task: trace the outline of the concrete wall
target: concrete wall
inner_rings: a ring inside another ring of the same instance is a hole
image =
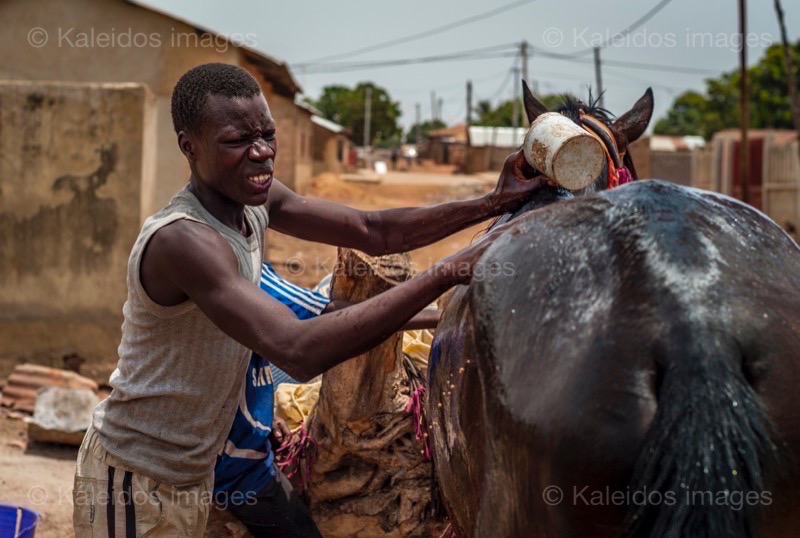
[[[141,84],[83,84],[0,82],[0,197],[0,377],[7,375],[16,363],[26,360],[58,367],[64,354],[75,352],[88,360],[84,372],[103,380],[115,366],[126,290],[126,271],[129,252],[139,232],[143,195],[153,189],[155,165],[153,152],[143,143],[155,120],[155,99]]]
[[[0,5],[0,21],[5,21],[0,32],[0,50],[7,51],[0,65],[0,79],[19,80],[95,82],[134,82],[146,84],[155,95],[156,121],[150,133],[155,136],[157,181],[146,189],[142,215],[152,214],[165,204],[187,181],[189,173],[188,165],[178,149],[170,115],[170,100],[173,87],[183,73],[196,65],[209,62],[240,63],[238,50],[220,38],[207,34],[202,34],[192,27],[171,18],[120,0],[4,0]],[[42,43],[44,34],[40,30],[47,33],[46,43]]]
[[[651,163],[651,177],[657,179],[661,179],[687,186],[692,186],[692,176],[693,156],[692,152],[686,151],[651,151],[650,161]]]

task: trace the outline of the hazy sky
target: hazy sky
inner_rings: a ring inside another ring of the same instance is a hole
[[[464,120],[465,112],[466,80],[473,80],[474,100],[494,98],[494,102],[513,96],[507,75],[515,59],[504,57],[373,68],[339,73],[304,73],[299,64],[417,34],[512,4],[513,0],[403,0],[395,3],[384,0],[288,0],[279,2],[267,0],[145,0],[149,4],[223,34],[238,38],[266,53],[288,62],[306,95],[316,98],[326,84],[354,85],[361,81],[372,81],[385,88],[402,105],[402,123],[407,126],[415,121],[415,103],[421,103],[423,120],[431,116],[431,90],[443,101],[443,119],[449,124]],[[569,54],[599,45],[634,23],[658,3],[654,0],[532,0],[522,5],[429,37],[331,61],[352,62],[381,61],[447,55],[469,50],[503,46],[527,40],[534,48],[529,61],[529,76],[541,93],[571,92],[586,96],[586,86],[595,84],[592,53],[573,61],[543,57],[539,52]],[[663,115],[677,95],[687,89],[704,90],[704,79],[738,66],[737,1],[672,0],[647,23],[602,51],[603,77],[607,108],[617,115],[625,112],[650,84],[655,92],[656,118]],[[749,63],[757,61],[766,46],[780,39],[773,0],[748,0]],[[790,40],[800,38],[800,4],[795,0],[782,0]],[[668,68],[647,69],[617,65],[613,61],[704,71],[691,74]]]

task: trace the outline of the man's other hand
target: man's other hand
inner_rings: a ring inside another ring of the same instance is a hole
[[[276,449],[283,445],[285,441],[291,433],[286,422],[282,419],[276,416],[273,419],[272,430],[271,435],[275,443],[273,447]]]
[[[529,165],[524,156],[523,152],[520,148],[506,158],[496,186],[490,196],[496,215],[514,211],[526,200],[546,184],[552,181]]]

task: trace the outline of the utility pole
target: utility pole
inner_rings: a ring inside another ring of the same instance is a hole
[[[746,12],[746,0],[738,0],[739,14],[739,24],[741,49],[740,54],[740,115],[741,131],[740,152],[739,173],[741,185],[741,195],[743,203],[749,203],[749,141],[748,136],[749,114],[749,89],[747,67],[747,43],[745,37],[747,35]]]
[[[604,102],[604,98],[602,81],[601,68],[600,47],[594,47],[594,62],[596,82],[596,89],[599,100],[599,104],[601,108],[605,108]]]
[[[432,122],[436,120],[437,118],[437,109],[436,105],[437,103],[435,91],[431,91],[431,120]]]
[[[472,97],[472,84],[471,80],[468,80],[466,90],[466,143],[465,160],[463,168],[464,173],[466,174],[470,173],[470,165],[471,143],[469,131],[471,123]]]
[[[443,99],[439,97],[438,101],[437,114],[437,119],[440,121],[444,121],[442,120],[443,114]]]
[[[416,135],[416,145],[421,144],[421,104],[416,102],[416,123],[415,127]]]
[[[529,83],[528,74],[528,45],[527,41],[523,40],[521,44],[520,52],[521,58],[521,66],[522,72],[521,79]],[[524,106],[519,108],[519,118],[520,116],[519,124],[523,125],[526,123],[523,118],[525,117],[523,110],[524,110]],[[521,82],[517,85],[521,87]]]
[[[513,66],[512,71],[513,90],[512,107],[512,143],[516,145],[517,141],[517,129],[519,125],[519,112],[520,106],[519,90],[521,86],[519,78],[519,69]]]
[[[366,86],[365,91],[365,109],[364,132],[364,136],[365,158],[368,169],[371,169],[371,155],[370,138],[371,116],[371,106],[372,86]]]

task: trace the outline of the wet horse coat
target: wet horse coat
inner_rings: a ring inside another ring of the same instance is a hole
[[[517,225],[492,245],[481,260],[472,285],[457,289],[445,310],[432,351],[428,407],[437,481],[455,530],[460,536],[792,536],[800,525],[800,469],[795,457],[800,449],[800,249],[785,232],[758,211],[724,196],[655,181],[639,181],[605,192],[558,202],[517,216]]]

